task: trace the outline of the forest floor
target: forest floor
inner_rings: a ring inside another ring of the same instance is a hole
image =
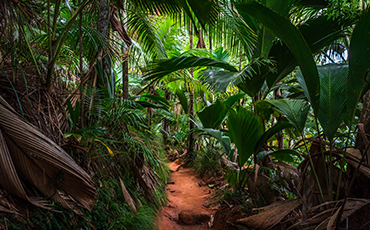
[[[185,168],[177,161],[168,163],[172,173],[170,181],[167,187],[167,191],[168,204],[159,212],[158,223],[159,230],[200,230],[209,229],[207,222],[199,225],[184,225],[178,223],[179,213],[184,210],[190,210],[199,213],[206,212],[214,216],[217,210],[213,209],[209,209],[205,207],[209,204],[209,199],[213,190],[211,189],[198,177],[193,168]]]

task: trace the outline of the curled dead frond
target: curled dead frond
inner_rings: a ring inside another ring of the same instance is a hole
[[[94,201],[96,191],[94,185],[89,175],[80,167],[75,162],[66,152],[39,131],[27,121],[18,115],[6,102],[1,96],[0,98],[0,181],[1,185],[11,193],[19,197],[28,201],[37,206],[45,208],[49,208],[48,202],[37,197],[29,197],[26,193],[20,180],[20,176],[26,180],[34,186],[48,198],[53,198],[67,208],[72,208],[75,201],[91,211]],[[60,190],[64,191],[69,196],[63,196]]]

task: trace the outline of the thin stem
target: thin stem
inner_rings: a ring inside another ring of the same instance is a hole
[[[319,179],[318,178],[312,158],[308,150],[307,143],[306,145],[306,140],[304,135],[302,132],[302,136],[304,143],[304,145],[310,161],[311,167],[315,177],[316,181],[317,182],[321,197],[324,203],[325,198],[324,200],[324,198],[322,190]]]
[[[352,177],[351,181],[346,193],[343,204],[342,205],[340,208],[340,210],[337,219],[337,225],[341,224],[340,223],[340,220],[343,213],[344,207],[346,203],[351,190],[360,167],[361,167],[361,165],[365,159],[365,156],[367,152],[368,151],[370,146],[370,142],[369,142],[366,147],[365,151],[362,153],[360,161],[355,171],[353,176]]]
[[[347,138],[345,146],[344,150],[345,149],[343,156],[342,160],[341,158],[341,164],[340,162],[341,167],[337,189],[336,199],[337,201],[339,197],[340,187],[341,182],[342,178],[343,171],[344,171],[342,167],[344,166],[344,160],[346,156],[346,153],[349,141],[349,137],[351,132],[352,122],[352,121],[351,119],[350,125],[348,131]]]
[[[327,187],[329,187],[329,179],[327,171],[326,162],[324,153],[323,148],[321,136],[320,132],[317,118],[315,117],[316,128],[317,128],[319,140],[320,150],[321,152],[324,165],[325,176],[326,180]]]

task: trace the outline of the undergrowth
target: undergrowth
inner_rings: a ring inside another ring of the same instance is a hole
[[[142,205],[136,213],[130,211],[124,199],[119,181],[115,179],[111,178],[105,181],[101,181],[101,186],[96,197],[96,202],[91,212],[82,208],[84,214],[84,218],[73,213],[73,211],[65,209],[59,204],[54,204],[54,209],[60,213],[46,210],[34,207],[30,207],[28,220],[25,219],[21,220],[14,215],[8,216],[0,219],[0,225],[7,226],[7,229],[29,229],[52,230],[81,229],[119,229],[126,230],[137,229],[150,230],[155,229],[157,207],[152,203],[146,201],[141,194],[130,194],[141,201]],[[125,181],[126,186],[129,191],[133,191],[134,187],[129,181]],[[156,192],[158,198],[166,193]],[[5,224],[5,218],[7,223]]]
[[[195,170],[200,176],[210,177],[215,175],[217,172],[221,170],[221,166],[219,162],[219,161],[221,157],[220,152],[215,149],[206,147],[205,149],[201,148],[201,150],[197,152],[197,154],[196,159],[192,162],[192,166]]]

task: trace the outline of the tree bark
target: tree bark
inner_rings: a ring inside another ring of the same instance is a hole
[[[283,132],[281,131],[280,130],[277,134],[278,149],[281,150],[285,149],[284,148],[284,141]],[[274,93],[274,99],[277,99],[280,95],[281,97],[281,93],[280,88],[276,88],[278,89],[274,90],[273,95]],[[282,118],[282,116],[281,115],[276,118],[277,122],[279,122]]]
[[[194,148],[194,133],[192,132],[195,126],[191,119],[189,122],[189,131],[190,131],[188,144],[187,155],[187,159],[189,162],[195,159]],[[189,114],[192,117],[194,117],[194,90],[192,85],[189,90]],[[190,38],[190,50],[193,49],[193,35],[191,25],[190,28],[189,34]],[[193,68],[190,69],[192,78],[194,76],[193,69]]]
[[[123,61],[122,66],[122,87],[123,99],[128,99],[129,97],[129,84],[128,67],[128,63],[127,59]]]
[[[97,28],[98,26],[98,31],[106,36],[108,35],[109,23],[109,0],[101,0],[99,6],[99,10],[98,23]]]
[[[363,131],[361,131],[365,133],[358,133],[356,139],[355,147],[361,150],[361,152],[365,150],[366,146],[365,147],[365,142],[364,137],[367,136],[369,137],[370,131],[370,90],[366,92],[366,93],[363,97],[363,107],[360,119],[360,123],[364,124],[363,125]]]

